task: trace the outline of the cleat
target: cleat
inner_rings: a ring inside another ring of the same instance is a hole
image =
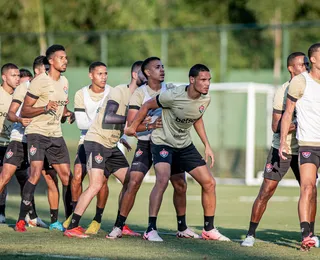
[[[68,229],[64,231],[63,235],[69,237],[69,238],[72,237],[85,238],[89,237],[88,235],[84,234],[84,229],[81,227],[79,226],[72,229],[69,229],[68,231]]]
[[[14,228],[15,231],[18,232],[25,232],[27,231],[25,226],[26,224],[27,223],[23,220],[19,220],[16,224]]]
[[[90,224],[85,232],[85,234],[97,234],[100,229],[101,225],[101,223],[96,222],[98,221],[93,220]]]
[[[311,237],[312,241],[313,239],[315,243],[314,247],[319,248],[319,238],[317,236],[314,235]]]
[[[213,230],[207,231],[206,232],[203,228],[202,234],[203,235],[201,235],[203,239],[207,240],[211,240],[226,241],[230,241],[230,239],[223,235],[215,228],[211,229]]]
[[[143,238],[145,240],[156,242],[162,242],[163,240],[159,235],[157,231],[158,230],[153,230],[147,233],[147,232],[144,233]]]
[[[2,214],[0,214],[0,224],[5,224],[6,220],[5,216]]]
[[[309,251],[311,247],[314,247],[315,245],[315,241],[309,236],[305,237],[304,237],[301,243],[301,245],[300,250],[303,251]]]
[[[254,245],[255,241],[255,237],[251,235],[247,235],[243,242],[242,241],[241,246],[246,247],[252,247]]]
[[[114,239],[121,238],[122,236],[122,230],[118,227],[113,227],[113,230],[107,235],[106,236],[107,239]]]
[[[50,224],[49,228],[50,230],[54,230],[63,231],[61,232],[65,231],[65,229],[62,224],[63,223],[61,223],[57,221],[55,222]]]
[[[201,239],[201,236],[200,236],[190,229],[188,227],[186,230],[182,231],[178,231],[176,234],[177,237],[180,238],[190,238]]]
[[[73,215],[72,213],[63,223],[63,226],[66,230],[68,228],[71,222],[72,218],[72,214]]]
[[[48,228],[48,225],[42,221],[39,217],[32,219],[31,220],[28,213],[25,219],[26,222],[29,227],[37,227]]]
[[[141,236],[141,234],[132,230],[127,226],[129,225],[124,225],[126,226],[123,226],[122,234],[128,236]]]

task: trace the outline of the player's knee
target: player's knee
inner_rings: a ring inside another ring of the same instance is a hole
[[[168,178],[162,177],[158,178],[158,177],[157,175],[156,184],[157,186],[163,189],[164,189],[168,186],[169,180]]]
[[[89,185],[88,189],[89,189],[91,193],[96,194],[94,195],[98,194],[98,193],[101,189],[103,185],[103,183],[93,183]]]
[[[215,192],[216,184],[216,182],[214,178],[208,178],[208,180],[207,180],[202,184],[202,188],[207,192]]]
[[[137,179],[130,179],[129,183],[128,184],[128,192],[132,193],[136,193],[139,189],[141,185],[141,181]]]
[[[311,184],[305,184],[301,186],[301,190],[302,194],[311,198],[312,197],[314,193],[314,189],[315,185],[314,185],[310,183]]]
[[[69,185],[70,178],[69,174],[64,174],[64,175],[60,177],[60,178],[62,185],[67,186]]]
[[[187,190],[187,183],[183,180],[176,182],[172,182],[175,192],[181,194],[185,194]]]

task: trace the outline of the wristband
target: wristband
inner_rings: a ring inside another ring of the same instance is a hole
[[[149,131],[148,127],[149,125],[147,122],[145,126],[146,126],[146,131]]]
[[[47,113],[47,104],[44,108],[44,113]]]

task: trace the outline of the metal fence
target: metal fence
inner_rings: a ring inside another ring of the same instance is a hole
[[[100,60],[113,67],[130,66],[133,61],[150,56],[159,56],[165,65],[171,67],[188,67],[198,61],[209,65],[215,73],[215,81],[225,82],[231,69],[247,69],[254,71],[265,69],[274,69],[274,83],[279,83],[286,74],[286,59],[288,54],[293,51],[302,51],[306,52],[309,46],[319,40],[317,35],[320,25],[320,21],[299,22],[288,24],[247,24],[215,25],[203,27],[163,29],[137,30],[76,31],[72,32],[48,32],[44,34],[32,33],[0,33],[0,63],[13,62],[21,66],[30,66],[34,57],[40,54],[40,40],[47,46],[57,43],[63,44],[67,49],[71,67],[87,66],[94,60]]]

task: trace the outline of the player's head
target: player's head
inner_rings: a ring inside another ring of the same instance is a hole
[[[14,89],[19,85],[20,79],[20,73],[18,68],[15,64],[11,63],[7,63],[2,66],[1,69],[2,85],[5,85],[10,87]]]
[[[137,86],[140,86],[146,83],[147,80],[143,73],[142,74],[141,67],[143,63],[144,62],[139,60],[134,62],[131,67],[131,78],[136,81]]]
[[[157,80],[161,82],[163,82],[164,81],[165,73],[164,67],[159,57],[150,57],[143,61],[143,62],[141,66],[141,70],[143,74],[144,74],[148,81],[153,80]]]
[[[205,95],[208,94],[209,89],[210,85],[211,75],[210,71],[208,67],[202,64],[197,64],[193,66],[192,66],[189,72],[189,83],[193,85],[195,90],[200,93]]]
[[[308,59],[304,53],[302,52],[294,52],[290,54],[287,59],[287,68],[292,77],[298,75],[307,70],[309,70],[309,63]]]
[[[320,43],[316,43],[312,45],[311,45],[308,50],[308,55],[310,62],[311,62],[312,66],[316,66],[319,70],[320,68]]]
[[[108,76],[107,67],[103,62],[97,61],[96,62],[92,62],[89,67],[89,78],[91,79],[92,83],[93,86],[97,86],[100,88],[105,88]]]
[[[35,77],[43,73],[47,70],[48,70],[49,66],[48,61],[46,57],[46,56],[41,55],[41,56],[36,57],[33,63],[33,69]]]
[[[23,68],[19,70],[20,74],[20,84],[24,82],[31,81],[33,77],[32,73],[28,70]]]
[[[60,72],[65,72],[67,67],[68,61],[65,49],[62,45],[53,45],[49,47],[46,52],[46,57],[49,63],[50,67],[52,67],[56,70]]]

